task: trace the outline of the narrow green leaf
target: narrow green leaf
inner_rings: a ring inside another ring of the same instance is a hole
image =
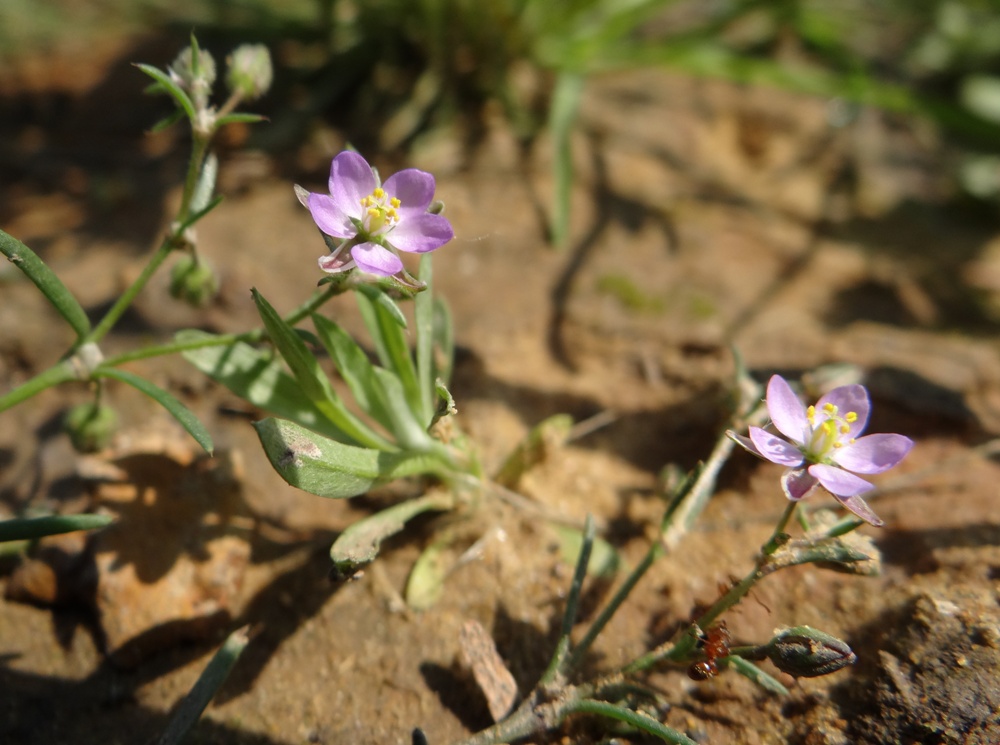
[[[587,573],[592,576],[608,579],[616,573],[620,564],[620,559],[618,553],[611,544],[599,537],[594,537],[587,567]],[[553,527],[557,534],[561,557],[567,563],[573,563],[580,554],[584,541],[583,531],[563,525],[554,525]]]
[[[184,111],[190,121],[194,121],[196,114],[194,105],[186,92],[182,89],[172,80],[168,74],[151,65],[140,63],[133,63],[136,67],[153,79],[167,92]]]
[[[447,386],[450,382],[453,368],[454,356],[454,338],[452,316],[449,308],[443,299],[435,298],[434,307],[434,379],[439,379]]]
[[[573,73],[564,72],[558,76],[552,98],[549,116],[549,127],[552,134],[555,154],[553,162],[555,191],[555,198],[552,225],[552,234],[553,244],[558,248],[563,248],[568,238],[570,219],[570,203],[572,187],[573,169],[570,137],[585,82],[583,76]]]
[[[160,120],[151,127],[149,131],[152,133],[160,132],[167,129],[185,117],[183,110],[177,109],[169,115]]]
[[[444,475],[448,471],[441,461],[431,455],[410,453],[393,453],[347,445],[325,437],[285,420],[268,418],[254,424],[266,454],[273,467],[287,483],[315,495],[330,498],[344,498],[362,494],[378,484],[410,476],[425,474]]]
[[[382,284],[376,286],[366,283],[356,285],[355,289],[372,302],[375,306],[380,308],[387,313],[400,328],[405,331],[409,328],[405,315],[396,303],[387,293],[395,288],[392,284]]]
[[[406,450],[418,452],[427,452],[433,448],[434,441],[411,409],[399,378],[391,372],[377,366],[373,371],[378,382],[384,408],[390,420],[389,426],[399,444]]]
[[[166,729],[157,741],[155,745],[179,745],[184,739],[187,733],[200,717],[211,700],[228,677],[233,667],[249,642],[248,627],[244,627],[231,633],[222,646],[213,657],[194,685],[178,706],[171,718]]]
[[[28,247],[0,229],[0,251],[31,280],[72,328],[79,338],[83,338],[90,331],[91,325],[81,305],[51,269]]]
[[[333,361],[339,373],[346,383],[355,399],[364,411],[389,429],[391,420],[383,404],[383,400],[375,374],[375,368],[364,351],[347,332],[331,320],[317,314],[312,316],[319,340]]]
[[[216,123],[219,127],[229,124],[236,123],[255,123],[268,120],[268,118],[262,115],[250,113],[245,113],[235,112],[219,118]]]
[[[785,696],[789,695],[788,689],[779,681],[748,660],[733,654],[720,660],[722,666],[731,668],[740,674],[772,693]]]
[[[111,516],[92,514],[80,514],[76,515],[58,515],[24,518],[17,518],[0,521],[0,543],[18,540],[30,540],[50,535],[100,528],[110,524],[114,521]]]
[[[433,268],[431,252],[421,256],[419,278],[426,285],[426,289],[417,295],[414,301],[414,312],[415,320],[417,376],[421,406],[420,415],[425,427],[429,425],[433,417],[435,405],[434,344],[434,317]]]
[[[421,409],[421,395],[416,369],[409,347],[405,327],[400,325],[397,314],[402,315],[401,310],[383,293],[363,285],[357,296],[362,315],[375,344],[376,351],[384,367],[396,374],[402,384],[409,407],[414,412],[419,413]]]
[[[454,499],[450,493],[441,491],[429,494],[397,504],[351,525],[340,535],[331,547],[330,555],[337,571],[343,576],[348,577],[356,573],[359,568],[371,562],[377,557],[381,543],[385,539],[400,532],[409,520],[428,511],[442,511],[454,508]]]
[[[396,450],[394,446],[345,409],[316,360],[294,329],[285,322],[268,302],[254,289],[252,293],[259,313],[271,340],[288,365],[305,394],[322,413],[328,419],[348,436],[354,444],[386,450]]]
[[[130,372],[114,368],[98,367],[94,373],[95,377],[112,378],[130,385],[154,400],[166,409],[203,448],[210,455],[213,451],[213,442],[207,430],[192,412],[171,394],[143,378]]]
[[[270,350],[260,350],[242,342],[226,346],[209,346],[182,352],[183,356],[200,371],[252,405],[329,437],[342,440],[346,438],[345,433],[327,420],[307,396],[293,377],[286,372],[278,357]],[[187,343],[213,339],[214,335],[196,330],[182,330],[175,335],[176,342]]]
[[[216,195],[201,209],[194,211],[181,225],[177,233],[179,233],[196,223],[219,205],[225,198],[221,195]]]

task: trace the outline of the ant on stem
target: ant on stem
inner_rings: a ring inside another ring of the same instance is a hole
[[[715,626],[700,634],[699,645],[707,659],[690,664],[687,673],[690,678],[697,681],[705,681],[718,674],[717,660],[729,655],[731,637],[724,619]]]

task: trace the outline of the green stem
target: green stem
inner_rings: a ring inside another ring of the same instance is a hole
[[[568,704],[564,709],[565,715],[576,713],[597,715],[623,722],[642,731],[656,736],[667,742],[677,745],[698,745],[695,741],[682,734],[664,725],[651,717],[612,703],[590,699],[581,699]]]
[[[663,552],[662,545],[658,542],[653,542],[643,559],[633,570],[618,590],[614,596],[602,610],[563,667],[563,673],[568,672],[578,666],[585,654],[601,632],[646,572]]]
[[[77,347],[89,342],[98,343],[113,327],[172,251],[183,244],[183,226],[190,214],[191,202],[197,186],[199,176],[209,145],[210,137],[199,136],[196,131],[193,135],[193,143],[187,171],[181,203],[175,223],[177,227],[166,237],[138,277],[116,301],[94,329],[78,342]]]
[[[68,360],[63,360],[0,397],[0,411],[3,411],[39,393],[45,389],[78,378],[73,368],[72,363]]]
[[[239,342],[254,343],[265,337],[265,331],[262,327],[245,332],[221,335],[210,338],[181,342],[171,342],[124,353],[107,358],[102,364],[102,367],[115,367],[128,362],[208,347],[225,346]],[[343,289],[338,286],[330,286],[327,290],[317,292],[308,300],[284,318],[285,322],[293,326],[317,309]]]
[[[687,659],[697,643],[699,637],[692,630],[696,628],[704,629],[712,625],[721,615],[743,599],[755,584],[767,574],[772,555],[787,542],[787,534],[784,532],[799,503],[790,501],[779,520],[767,542],[763,545],[754,567],[744,578],[734,585],[724,594],[687,629],[678,641],[665,644],[638,658],[624,668],[623,672],[627,674],[644,670],[663,660],[681,661]]]
[[[77,343],[76,348],[87,343],[97,343],[110,331],[172,251],[179,239],[178,235],[172,234],[165,239],[137,278],[115,302],[98,324],[82,339]]]
[[[205,158],[207,154],[211,136],[200,135],[193,131],[192,142],[192,151],[188,166],[181,203],[177,217],[177,224],[184,224],[190,213],[191,202],[195,193]]]

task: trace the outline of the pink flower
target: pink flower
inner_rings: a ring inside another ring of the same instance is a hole
[[[767,386],[766,405],[773,425],[787,440],[754,425],[749,428],[749,438],[729,432],[730,437],[753,454],[787,468],[780,481],[787,499],[799,501],[818,484],[828,491],[847,509],[874,526],[884,524],[860,496],[875,486],[855,474],[877,474],[896,466],[912,448],[913,441],[900,434],[875,434],[858,437],[867,425],[870,408],[868,391],[861,385],[849,385],[836,388],[825,395],[813,406],[805,408],[784,378],[774,375]]]
[[[381,185],[375,172],[363,157],[355,152],[343,151],[333,159],[329,183],[330,194],[309,193],[297,187],[300,200],[308,207],[315,222],[322,232],[342,241],[333,252],[319,259],[319,268],[328,273],[344,272],[355,267],[372,274],[390,276],[402,270],[403,265],[397,251],[421,253],[436,250],[455,236],[450,222],[441,215],[428,212],[435,192],[435,180],[431,174],[415,169],[406,169],[393,175]],[[349,248],[350,260],[341,256]]]

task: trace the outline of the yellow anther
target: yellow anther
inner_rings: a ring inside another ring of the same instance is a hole
[[[850,432],[850,426],[845,424],[840,426],[840,431],[842,434],[846,434]]]
[[[382,200],[385,195],[384,189],[377,187],[373,192],[372,196],[378,200]]]
[[[846,422],[851,423],[855,422],[858,418],[858,414],[855,412],[848,412],[844,418]]]
[[[393,197],[390,201],[391,206],[395,209],[397,209],[401,206],[401,202],[397,197]]]
[[[826,403],[823,408],[824,412],[825,412],[832,417],[837,415],[838,407],[837,407],[831,403]]]
[[[811,423],[813,423],[815,416],[816,411],[815,406],[811,405],[807,408],[806,414],[807,420]]]

